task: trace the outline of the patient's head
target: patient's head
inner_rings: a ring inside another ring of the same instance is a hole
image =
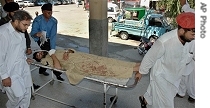
[[[35,52],[33,55],[33,59],[34,59],[38,62],[40,62],[42,58],[45,58],[48,53],[49,52],[43,51],[38,51],[40,52]]]

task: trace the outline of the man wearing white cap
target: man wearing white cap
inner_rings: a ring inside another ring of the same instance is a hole
[[[150,82],[147,90],[145,94],[139,97],[140,102],[141,104],[141,108],[146,108],[146,104],[151,105],[152,108],[174,108],[174,98],[177,94],[180,81],[183,74],[183,69],[185,68],[188,54],[189,52],[185,49],[189,47],[186,43],[190,42],[195,39],[195,14],[190,12],[186,12],[188,13],[182,13],[177,16],[176,19],[178,26],[178,28],[169,32],[166,33],[159,38],[154,44],[144,57],[142,61],[139,69],[139,73],[136,74],[136,78],[137,77],[141,78],[142,74],[148,74],[150,71]]]

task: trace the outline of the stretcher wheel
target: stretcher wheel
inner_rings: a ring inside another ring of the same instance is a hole
[[[53,85],[54,84],[54,80],[52,80],[51,82],[50,80],[50,85]]]
[[[31,99],[34,100],[35,100],[35,96],[33,95],[31,95]]]
[[[117,101],[117,97],[115,96],[114,96],[110,98],[111,103],[114,99],[116,97],[116,98],[113,104],[115,104]]]

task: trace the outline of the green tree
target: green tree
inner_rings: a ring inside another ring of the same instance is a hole
[[[172,22],[172,25],[176,25],[175,19],[177,15],[181,12],[181,6],[179,0],[160,0],[162,1],[158,2],[158,7],[165,7],[166,14],[164,14],[172,20],[171,24]],[[195,0],[188,0],[189,5],[190,3],[191,8],[194,8],[195,6]]]

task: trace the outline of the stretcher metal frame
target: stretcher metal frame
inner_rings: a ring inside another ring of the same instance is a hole
[[[104,108],[107,108],[107,101],[106,103],[107,97],[107,92],[111,86],[114,87],[115,87],[115,95],[112,97],[110,99],[111,102],[108,108],[111,108],[113,104],[115,104],[117,101],[118,96],[117,98],[118,87],[119,88],[134,88],[137,84],[139,80],[137,77],[132,85],[128,85],[118,84],[110,82],[105,81],[90,77],[86,77],[84,78],[92,81],[98,82],[103,84],[104,88],[103,94],[104,102],[103,101]],[[47,66],[42,65],[40,64],[32,63],[31,65],[37,66],[35,68],[31,69],[31,72],[35,70],[39,67],[46,68],[50,70],[51,70],[52,74],[52,79],[51,79],[38,88],[39,89],[34,90],[33,85],[32,88],[32,95],[31,99],[33,100],[35,99],[35,95],[38,95],[44,98],[60,103],[66,105],[70,107],[77,108],[73,105],[71,105],[61,101],[48,97],[38,93],[38,91],[48,84],[54,85],[54,81],[56,81],[64,83],[69,84],[68,82],[58,80],[54,78],[53,71],[58,71],[64,73],[65,73],[65,70],[60,70]],[[77,87],[91,91],[98,92],[100,91],[98,91],[76,85]]]

